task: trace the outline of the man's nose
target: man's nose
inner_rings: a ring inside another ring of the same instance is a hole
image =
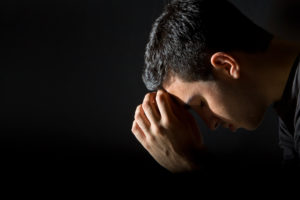
[[[204,122],[207,127],[212,131],[214,131],[218,128],[221,123],[221,120],[218,118],[214,116],[203,116],[202,114],[201,118]]]

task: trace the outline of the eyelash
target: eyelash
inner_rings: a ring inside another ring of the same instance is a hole
[[[185,109],[187,109],[188,110],[192,108],[187,104],[184,105]]]
[[[201,101],[200,106],[201,108],[205,106],[203,105],[205,105],[203,101]]]
[[[201,100],[200,107],[201,108],[203,108],[205,105],[206,104],[202,101]],[[189,109],[188,110],[192,108],[187,104],[184,105],[185,109]]]

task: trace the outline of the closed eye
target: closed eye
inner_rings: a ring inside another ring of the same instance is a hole
[[[191,106],[187,104],[184,104],[184,108],[188,110],[191,109]]]
[[[201,100],[200,106],[201,108],[205,106],[205,103],[202,101]]]
[[[184,104],[184,108],[188,110],[192,109],[192,107],[188,104]],[[201,100],[199,107],[202,108],[205,106],[205,103],[202,101]]]

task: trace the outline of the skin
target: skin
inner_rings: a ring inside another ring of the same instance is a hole
[[[186,109],[187,105],[196,111],[210,129],[214,130],[220,125],[235,131],[239,128],[243,128],[250,131],[255,130],[261,124],[266,110],[273,103],[281,99],[292,65],[300,51],[298,45],[275,38],[271,43],[268,49],[264,52],[252,54],[241,52],[215,52],[210,58],[213,74],[216,80],[210,81],[203,81],[189,82],[182,80],[175,74],[171,74],[165,83],[163,83],[163,90],[146,94],[142,104],[137,107],[132,127],[132,131],[138,140],[157,162],[167,169],[172,172],[180,172],[196,170],[201,167],[201,158],[197,157],[198,153],[205,149],[200,131],[193,117]]]

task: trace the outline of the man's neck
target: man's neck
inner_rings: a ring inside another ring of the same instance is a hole
[[[260,64],[262,70],[260,70],[258,78],[259,78],[262,86],[261,89],[261,93],[264,97],[266,106],[268,106],[277,101],[281,99],[286,85],[288,80],[289,75],[296,58],[300,51],[298,44],[293,43],[274,38],[271,43],[267,51],[258,56]]]

